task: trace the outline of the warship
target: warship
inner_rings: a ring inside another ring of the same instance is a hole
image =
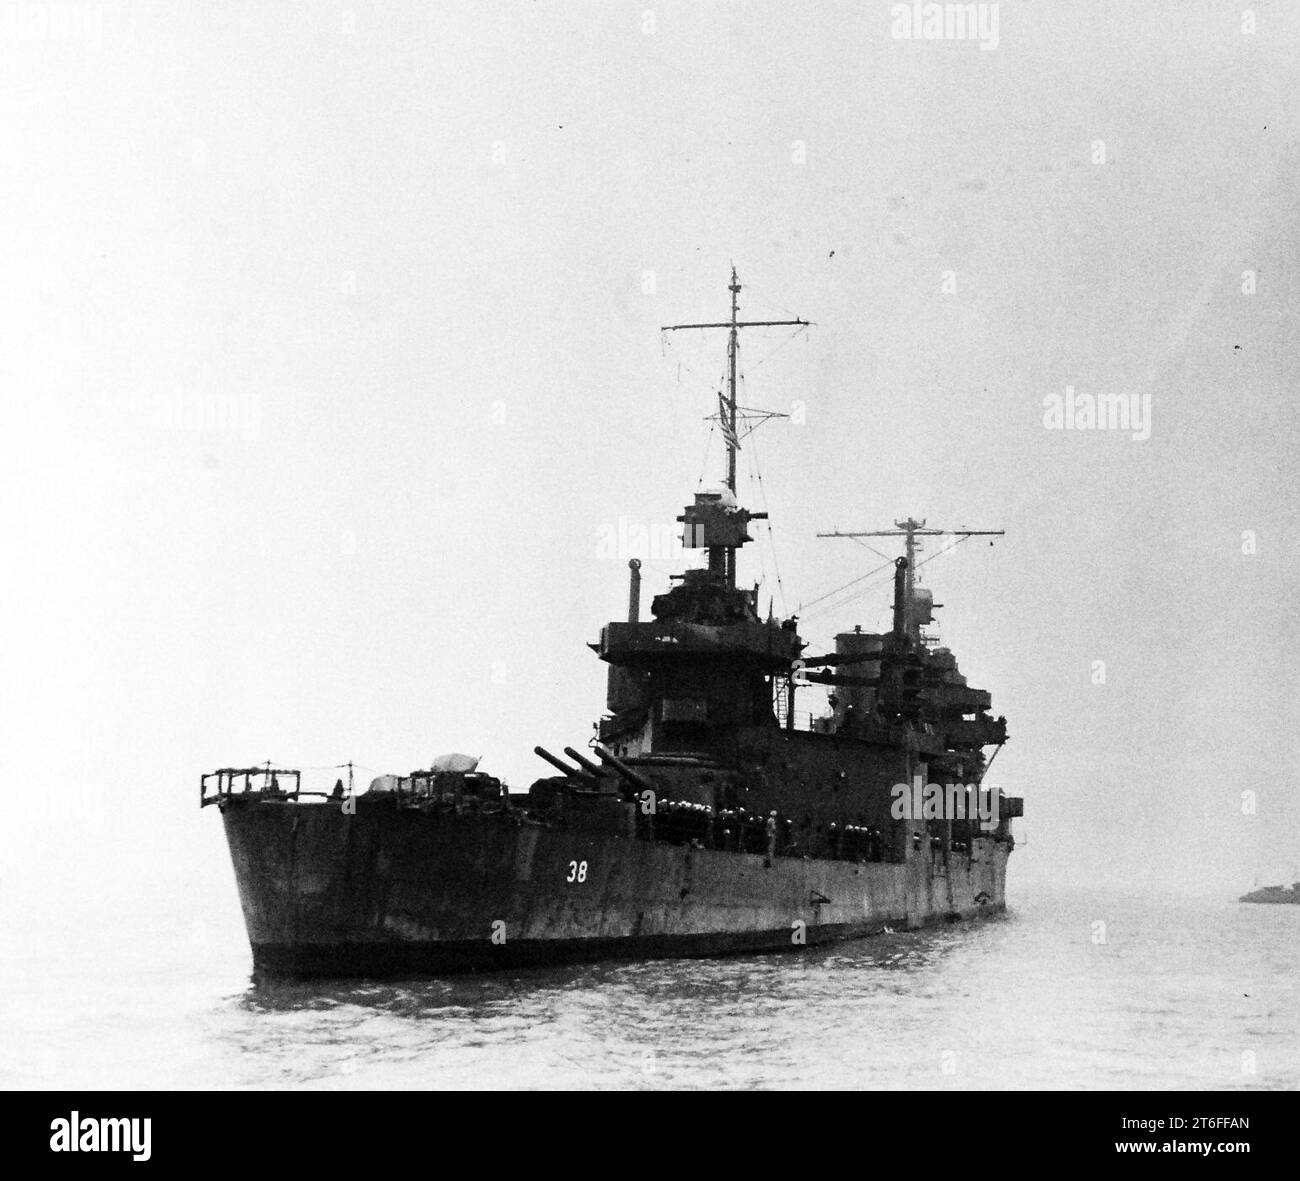
[[[1268,886],[1255,889],[1240,897],[1238,901],[1251,903],[1274,904],[1300,904],[1300,880],[1290,886],[1278,885]]]
[[[759,613],[759,589],[738,583],[738,560],[754,520],[767,518],[736,501],[736,457],[751,420],[778,416],[737,406],[737,368],[742,330],[809,322],[741,320],[734,267],[727,321],[665,326],[664,332],[721,328],[727,335],[726,375],[714,419],[726,445],[725,482],[695,494],[680,516],[683,549],[700,550],[701,564],[678,573],[641,618],[640,562],[630,560],[627,618],[606,624],[591,647],[608,666],[606,708],[584,750],[534,748],[552,771],[516,794],[470,759],[450,756],[406,775],[378,777],[363,792],[337,781],[332,792],[304,791],[299,770],[270,766],[223,768],[200,777],[200,804],[221,811],[257,977],[396,977],[618,958],[681,957],[788,951],[835,941],[1003,913],[1006,871],[1023,802],[983,783],[987,770],[1007,739],[1006,718],[992,716],[989,692],[969,685],[953,654],[925,630],[939,605],[917,579],[917,553],[929,537],[998,535],[996,530],[942,530],[910,517],[887,529],[819,536],[900,538],[903,553],[892,561],[892,628],[880,634],[845,626],[829,652],[809,656],[795,617]],[[824,707],[797,717],[796,694],[814,688]]]

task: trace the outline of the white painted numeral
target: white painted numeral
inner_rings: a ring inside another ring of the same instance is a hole
[[[580,862],[574,861],[569,862],[569,871],[566,881],[570,883],[576,882],[581,883],[586,881],[588,867],[587,862],[584,860]]]

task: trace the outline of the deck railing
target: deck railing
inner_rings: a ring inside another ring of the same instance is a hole
[[[248,797],[277,800],[299,800],[305,797],[331,798],[330,793],[319,791],[302,791],[299,770],[272,767],[268,764],[259,767],[243,768],[223,768],[201,776],[200,789],[200,806]]]

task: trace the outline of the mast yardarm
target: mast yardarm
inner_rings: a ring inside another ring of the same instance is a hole
[[[731,295],[731,318],[724,322],[699,323],[662,326],[660,331],[724,328],[728,330],[728,377],[726,394],[721,398],[717,417],[720,422],[726,449],[726,488],[734,495],[736,491],[736,455],[740,445],[738,430],[737,373],[740,330],[744,328],[765,327],[808,327],[810,322],[799,318],[780,321],[740,321],[738,297],[742,288],[733,265],[729,287]],[[710,547],[710,567],[724,574],[727,586],[733,589],[735,585],[735,547]],[[762,419],[785,416],[763,411],[748,411],[747,416]]]

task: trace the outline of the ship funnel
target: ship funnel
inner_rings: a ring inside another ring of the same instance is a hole
[[[614,715],[630,710],[640,708],[645,702],[644,692],[646,675],[644,671],[611,664],[607,676],[607,710]],[[639,623],[641,561],[634,558],[629,560],[629,579],[628,624]]]
[[[629,593],[627,623],[639,623],[640,588],[641,578],[640,571],[641,563],[639,559],[631,558],[628,564],[630,572],[629,583]]]

